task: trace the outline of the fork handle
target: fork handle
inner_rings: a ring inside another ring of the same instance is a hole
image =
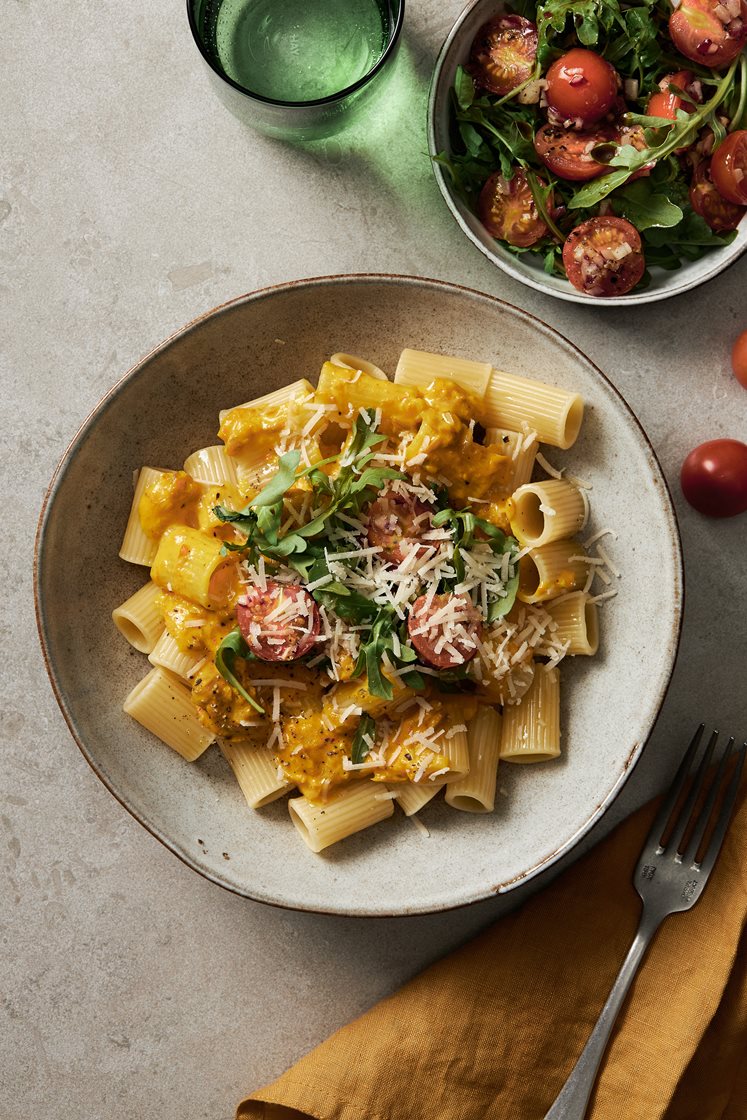
[[[544,1120],[583,1120],[599,1067],[615,1022],[643,958],[663,918],[659,916],[646,915],[644,910],[634,939],[596,1024],[582,1052],[559,1095]]]

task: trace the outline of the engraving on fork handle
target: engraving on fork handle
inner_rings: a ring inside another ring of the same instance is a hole
[[[684,902],[689,903],[697,889],[698,883],[698,879],[690,879],[684,886],[682,890],[682,897]]]

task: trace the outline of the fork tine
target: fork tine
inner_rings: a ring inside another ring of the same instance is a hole
[[[706,773],[716,744],[719,732],[715,731],[711,734],[684,804],[673,827],[667,847],[673,844],[676,852],[680,851],[696,802],[704,786]]]
[[[651,828],[649,836],[649,841],[661,846],[661,839],[673,809],[679,797],[686,780],[691,764],[699,746],[704,729],[704,724],[700,724],[682,760],[665,801],[659,810]]]
[[[709,821],[721,784],[723,774],[735,740],[732,735],[728,740],[722,752],[705,801],[696,820],[691,838],[686,849],[682,854],[683,862],[689,864],[695,859],[708,825]]]
[[[736,753],[738,760],[733,774],[727,789],[715,829],[707,850],[700,866],[701,872],[707,877],[711,872],[719,853],[728,827],[738,792],[741,777],[747,752],[747,741],[745,741]]]

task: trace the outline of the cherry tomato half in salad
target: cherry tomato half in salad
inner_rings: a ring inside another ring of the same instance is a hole
[[[744,206],[739,206],[723,197],[714,184],[710,172],[710,161],[704,159],[696,166],[689,190],[689,198],[693,210],[702,217],[714,232],[723,233],[735,230],[746,211]]]
[[[735,377],[743,387],[747,389],[747,329],[738,336],[733,345],[731,358],[732,362],[732,369]]]
[[[592,179],[608,170],[606,165],[595,160],[590,153],[597,145],[614,142],[616,138],[616,131],[610,127],[600,127],[590,130],[580,130],[566,129],[546,124],[537,131],[534,138],[534,146],[538,156],[551,172],[564,179],[572,181],[583,181]]]
[[[472,44],[467,70],[478,85],[484,89],[500,96],[505,96],[531,77],[534,71],[538,39],[536,24],[518,15],[503,15],[492,19],[481,27]]]
[[[713,182],[720,194],[729,201],[740,206],[747,206],[747,130],[739,130],[729,134],[718,147],[712,157],[710,171]]]
[[[716,439],[702,444],[691,451],[685,460],[681,470],[681,488],[686,499],[698,512],[711,517],[731,517],[747,511],[747,444],[733,439]]]
[[[666,75],[659,84],[659,91],[651,95],[648,102],[647,109],[648,115],[672,120],[676,119],[677,111],[681,109],[689,113],[693,111],[694,107],[691,100],[681,98],[671,90],[669,86],[675,86],[684,92],[694,81],[693,73],[688,70],[684,70]]]
[[[503,240],[516,247],[525,248],[532,246],[548,233],[548,228],[538,212],[525,172],[519,168],[509,181],[497,172],[490,176],[481,190],[477,208],[479,218],[493,237]]]
[[[747,41],[747,0],[682,0],[669,18],[669,34],[677,50],[688,59],[714,69],[726,68],[740,52]]]
[[[546,77],[547,82],[546,95],[548,103],[556,112],[566,119],[579,121],[586,125],[597,122],[610,111],[616,98],[618,86],[618,76],[616,70],[604,59],[593,51],[581,48],[574,48],[556,60],[548,69]]]
[[[611,216],[599,216],[587,220],[571,231],[563,246],[563,261],[569,281],[580,291],[591,295],[605,297],[626,294],[637,284],[644,272],[645,264],[640,235],[633,225],[625,219]]]

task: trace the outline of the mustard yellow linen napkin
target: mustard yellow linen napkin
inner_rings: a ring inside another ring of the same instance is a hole
[[[630,878],[655,809],[648,805],[541,893],[465,946],[431,967],[316,1048],[282,1076],[238,1105],[238,1120],[542,1120],[567,1077],[592,1028],[635,931],[641,907]],[[589,1112],[589,1120],[747,1120],[747,785],[745,781],[723,850],[701,901],[688,913],[673,916],[664,923],[641,969],[608,1049]]]

